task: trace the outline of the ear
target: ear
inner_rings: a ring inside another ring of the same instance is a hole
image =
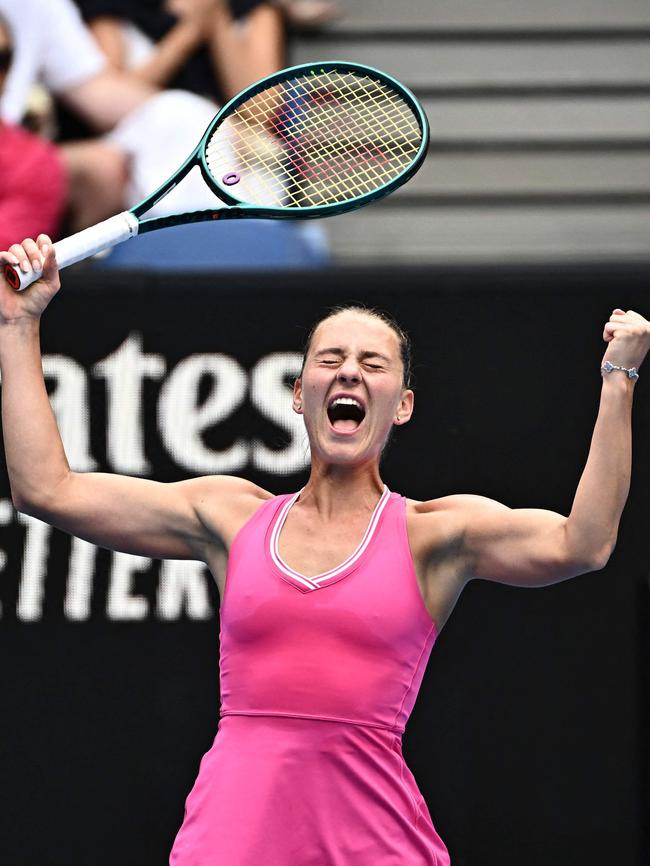
[[[302,403],[302,382],[300,376],[294,381],[293,392],[293,396],[292,407],[294,412],[301,415],[303,414]]]
[[[409,421],[412,415],[414,407],[414,392],[409,389],[405,389],[402,393],[401,399],[396,411],[393,423],[397,426],[403,425]]]

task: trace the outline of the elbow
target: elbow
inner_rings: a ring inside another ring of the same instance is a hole
[[[567,532],[565,527],[565,533],[562,544],[563,556],[568,567],[573,571],[575,576],[589,572],[602,570],[607,564],[615,548],[617,540],[617,531],[607,532],[602,531],[584,532]]]
[[[11,497],[12,503],[16,511],[27,514],[30,514],[30,500],[24,493],[17,489],[12,484],[11,489]]]
[[[592,559],[590,571],[598,571],[603,569],[608,563],[615,545],[611,545],[611,546],[601,551]]]
[[[40,517],[42,514],[42,508],[34,499],[19,492],[12,490],[12,502],[16,511],[33,517]]]
[[[585,557],[585,565],[584,572],[600,571],[607,565],[616,545],[616,538],[613,541],[591,552],[588,557]]]
[[[11,484],[11,497],[14,508],[19,512],[49,523],[51,517],[60,510],[63,498],[60,483],[50,489],[43,485],[36,486]]]

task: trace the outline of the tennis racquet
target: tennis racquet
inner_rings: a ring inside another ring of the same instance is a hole
[[[389,194],[413,176],[423,162],[428,148],[428,123],[423,110],[411,92],[386,73],[354,63],[329,61],[290,67],[257,82],[233,98],[215,116],[194,151],[176,173],[138,205],[54,244],[59,268],[63,268],[135,236],[166,227],[200,221],[245,218],[289,219],[326,217],[355,209]],[[197,165],[208,188],[223,202],[216,208],[146,219],[143,215],[172,190]],[[6,264],[5,276],[12,287],[21,291],[41,276]]]

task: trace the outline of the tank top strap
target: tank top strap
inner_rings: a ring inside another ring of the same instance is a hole
[[[410,714],[436,633],[419,588],[406,531],[406,500],[399,494],[385,491],[376,507],[360,546],[343,564],[319,576],[293,578],[280,571],[271,554],[270,536],[296,493],[277,496],[264,503],[239,532],[231,548],[223,602],[220,608],[220,665],[222,713],[285,715],[322,719],[385,728],[400,735]]]
[[[384,510],[383,519],[382,535],[385,543],[388,536],[390,537],[389,543],[398,547],[402,552],[408,561],[412,561],[407,529],[406,514],[406,497],[398,493],[391,491],[386,506]]]
[[[237,532],[230,546],[228,553],[226,587],[226,595],[228,587],[228,575],[236,568],[244,549],[260,545],[259,550],[263,549],[264,541],[269,528],[275,520],[278,512],[283,506],[294,494],[282,494],[273,497],[262,504]]]
[[[273,523],[278,512],[290,498],[296,494],[282,494],[274,496],[263,503],[245,523],[239,529],[231,543],[229,554],[231,556],[236,552],[237,548],[243,544],[249,543],[251,536],[259,536],[264,537],[269,526]]]
[[[283,578],[294,577],[290,582],[306,591],[333,583],[362,567],[370,553],[379,553],[391,550],[393,556],[397,555],[400,564],[399,571],[406,574],[409,582],[416,583],[415,572],[408,537],[406,518],[406,497],[391,491],[386,487],[370,521],[364,537],[355,552],[346,560],[330,571],[314,578],[285,574],[289,567],[273,561],[275,535],[284,521],[287,511],[301,491],[275,496],[262,504],[237,533],[231,545],[228,560],[228,574],[236,568],[243,552],[247,550],[259,550],[270,561],[273,569]]]
[[[424,633],[433,627],[435,640],[438,634],[437,625],[433,621],[424,601],[420,587],[412,554],[408,532],[407,513],[407,498],[400,494],[392,492],[383,516],[384,521],[382,543],[391,545],[399,556],[399,566],[397,571],[402,577],[402,587],[411,597]]]

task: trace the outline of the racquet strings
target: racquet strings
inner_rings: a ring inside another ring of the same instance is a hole
[[[293,208],[319,207],[349,201],[377,192],[400,176],[413,162],[422,144],[423,133],[415,113],[399,93],[384,82],[362,73],[319,70],[276,83],[246,100],[218,126],[206,145],[206,164],[219,185],[229,175],[236,172],[239,180],[228,190],[239,199],[253,205]]]

